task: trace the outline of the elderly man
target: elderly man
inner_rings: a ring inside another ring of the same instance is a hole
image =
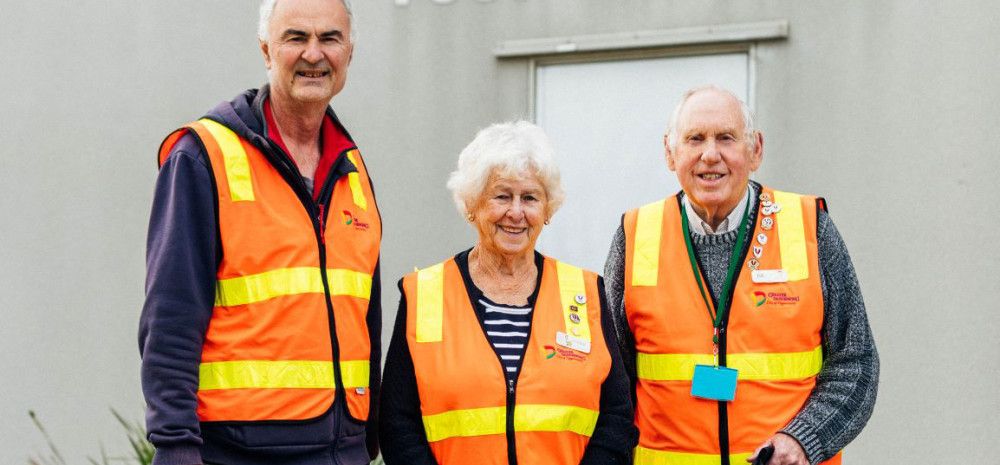
[[[267,0],[260,7],[259,42],[270,84],[247,91],[169,135],[160,147],[160,169],[150,221],[147,264],[147,293],[140,324],[139,339],[149,439],[157,447],[154,464],[364,464],[377,454],[374,408],[379,384],[380,351],[379,250],[381,224],[368,174],[355,143],[328,105],[344,85],[353,50],[351,14],[346,0]]]
[[[640,443],[635,452],[635,464],[711,464],[768,463],[772,465],[840,464],[840,450],[858,434],[871,414],[877,391],[878,359],[853,266],[822,198],[781,192],[748,180],[762,161],[763,137],[753,126],[748,108],[729,92],[712,86],[688,90],[675,111],[665,140],[667,167],[676,173],[683,192],[626,213],[612,245],[605,270],[609,298],[635,394]]]

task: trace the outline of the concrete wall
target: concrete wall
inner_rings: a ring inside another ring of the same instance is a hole
[[[787,189],[825,195],[857,268],[883,361],[879,403],[868,427],[846,452],[850,463],[994,463],[989,441],[1000,436],[1000,398],[993,387],[1000,381],[998,287],[993,280],[1000,266],[998,161],[992,152],[1000,145],[994,108],[1000,103],[998,21],[1000,9],[994,2],[823,1],[535,0],[457,1],[447,7],[423,0],[399,8],[390,0],[356,0],[360,34],[347,89],[333,103],[361,145],[374,176],[384,220],[383,275],[387,341],[398,295],[394,283],[405,271],[434,262],[472,244],[473,233],[456,214],[443,185],[459,151],[481,127],[493,121],[530,116],[527,60],[497,61],[491,52],[499,41],[788,19],[790,38],[756,46],[756,106],[765,136],[765,162],[756,179]],[[15,464],[45,447],[26,415],[34,408],[73,464],[98,454],[99,442],[114,452],[126,450],[121,432],[106,409],[113,406],[135,420],[142,416],[135,331],[143,294],[144,236],[155,170],[154,149],[167,131],[265,78],[254,40],[256,4],[246,1],[5,1],[0,2],[0,26],[6,42],[0,75],[0,155],[0,281],[2,395],[0,407],[0,462]],[[642,182],[642,173],[626,173],[619,182]]]

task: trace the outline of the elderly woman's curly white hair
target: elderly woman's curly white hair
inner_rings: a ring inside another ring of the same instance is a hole
[[[517,121],[495,124],[479,131],[473,141],[465,147],[459,156],[457,170],[451,173],[447,185],[462,216],[467,216],[476,207],[492,175],[508,177],[535,175],[543,187],[546,195],[546,218],[551,218],[561,205],[565,197],[561,184],[559,168],[555,163],[550,140],[541,128],[527,121]]]

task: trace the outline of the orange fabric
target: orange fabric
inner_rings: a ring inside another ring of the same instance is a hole
[[[323,413],[329,408],[332,401],[331,391],[323,389],[221,389],[215,390],[199,391],[197,413],[201,421],[246,421],[293,420],[316,417],[315,412]]]
[[[183,135],[187,134],[189,128],[180,128],[167,136],[161,144],[158,154],[158,165],[162,167],[162,166],[166,161],[169,156],[170,151]]]
[[[503,367],[484,333],[467,293],[460,271],[452,258],[444,263],[443,336],[440,342],[416,342],[417,283],[415,272],[406,276],[402,282],[407,304],[407,340],[414,366],[423,416],[465,409],[489,407],[505,407],[507,403],[507,384]],[[515,405],[550,404],[579,407],[599,411],[601,386],[610,372],[611,358],[602,332],[600,303],[596,274],[584,270],[588,321],[591,329],[591,350],[589,354],[560,347],[556,343],[556,331],[565,331],[556,260],[545,258],[541,284],[533,312],[531,329],[516,387]],[[570,432],[534,432],[516,431],[516,454],[519,465],[578,465],[590,437]],[[439,464],[508,464],[506,434],[493,434],[484,436],[454,437],[432,442],[430,446]]]
[[[381,225],[364,165],[358,167],[368,205],[367,211],[358,211],[351,226],[345,225],[336,212],[355,208],[347,177],[338,180],[327,208],[331,211],[321,239],[316,237],[312,218],[293,190],[259,150],[243,138],[238,139],[246,152],[255,199],[251,201],[231,201],[223,154],[211,133],[199,122],[193,122],[168,136],[160,150],[161,163],[186,130],[199,138],[210,159],[218,196],[218,218],[223,253],[217,274],[218,280],[243,277],[286,268],[306,267],[349,270],[372,275],[378,259]],[[330,321],[327,299],[330,284],[326,284],[326,293],[306,293],[280,296],[246,304],[214,307],[202,350],[202,362],[241,361],[333,361]],[[202,421],[304,420],[319,417],[329,410],[337,394],[333,389],[297,388],[200,389],[198,415]],[[370,345],[366,320],[369,299],[345,296],[330,296],[340,351],[339,361],[370,360]],[[350,416],[362,421],[368,419],[369,393],[347,388],[345,395]],[[326,247],[325,264],[320,259],[320,239],[337,246]],[[339,363],[334,363],[337,386],[341,386]]]
[[[763,214],[758,214],[754,232],[746,238],[751,247],[741,262],[726,330],[726,354],[803,352],[812,350],[821,345],[820,331],[823,319],[823,303],[818,266],[816,235],[816,197],[802,196],[801,200],[810,277],[801,281],[765,284],[752,282],[748,261],[753,258],[752,250],[758,234],[765,233],[768,238],[759,261],[761,270],[781,269],[779,228],[776,223],[770,231],[762,228]],[[626,314],[640,354],[713,354],[713,324],[692,272],[681,225],[682,210],[677,196],[665,199],[660,247],[658,282],[655,286],[632,286],[632,270],[638,210],[629,211],[623,219],[626,234],[625,299]],[[690,395],[691,381],[657,381],[639,378],[637,384],[636,422],[640,432],[640,447],[656,450],[705,454],[720,454],[718,406],[716,401],[695,398]],[[735,400],[728,403],[729,454],[749,453],[789,422],[804,404],[815,384],[815,376],[806,379],[782,381],[739,380]],[[782,298],[772,298],[758,306],[760,294]],[[763,191],[773,198],[773,191],[765,187]]]

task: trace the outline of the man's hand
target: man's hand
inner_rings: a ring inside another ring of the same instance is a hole
[[[753,464],[761,450],[769,445],[774,445],[774,453],[766,465],[810,465],[803,449],[796,439],[784,433],[777,433],[758,447],[754,452],[746,461]]]

